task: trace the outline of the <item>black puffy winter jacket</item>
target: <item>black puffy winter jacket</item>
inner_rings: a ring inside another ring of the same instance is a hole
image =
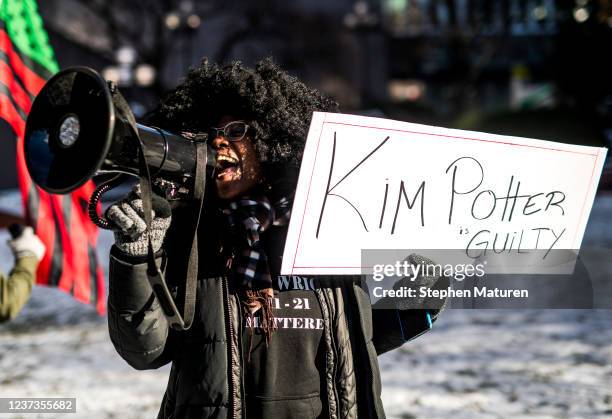
[[[239,300],[221,269],[210,269],[210,265],[223,266],[217,258],[206,258],[200,263],[194,323],[188,331],[178,332],[170,328],[146,278],[146,262],[130,258],[114,247],[110,256],[109,323],[110,337],[118,353],[135,369],[154,369],[171,362],[172,366],[167,389],[159,413],[159,418],[245,418],[242,376],[241,329],[242,325]],[[372,310],[368,294],[359,278],[334,277],[326,278],[318,277],[320,288],[315,291],[321,307],[324,322],[323,337],[326,350],[325,397],[329,418],[384,418],[381,396],[381,386],[377,355],[392,349],[429,329],[430,324],[422,310]],[[180,245],[188,240],[170,236],[165,243],[167,257],[160,257],[159,262],[164,265],[166,279],[172,288],[184,276],[187,252]],[[261,235],[271,255],[280,261],[286,229],[275,228]],[[200,249],[200,253],[210,255],[216,249]]]

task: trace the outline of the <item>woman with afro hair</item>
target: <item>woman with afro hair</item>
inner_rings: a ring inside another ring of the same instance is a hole
[[[154,125],[187,136],[208,133],[209,143],[217,153],[215,174],[211,184],[215,198],[207,198],[198,234],[199,263],[194,322],[187,332],[171,329],[146,277],[147,241],[139,196],[134,191],[107,210],[107,217],[116,223],[115,242],[110,254],[109,329],[116,351],[136,369],[150,369],[173,363],[158,418],[383,418],[377,355],[394,348],[429,328],[429,324],[415,311],[372,310],[368,296],[359,278],[279,276],[290,210],[306,136],[313,111],[337,112],[337,104],[291,76],[268,59],[249,69],[237,61],[222,67],[204,60],[200,66],[191,70],[183,82],[166,96],[148,120]],[[150,236],[170,289],[177,293],[184,284],[192,232],[183,208],[170,208],[165,200],[156,206]]]

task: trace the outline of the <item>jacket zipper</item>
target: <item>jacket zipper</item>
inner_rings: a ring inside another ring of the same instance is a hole
[[[224,275],[223,280],[223,290],[225,302],[226,331],[230,337],[228,346],[227,344],[228,352],[228,372],[229,376],[228,385],[228,392],[231,396],[229,402],[230,409],[232,418],[235,418],[235,404],[237,399],[236,384],[234,381],[233,366],[233,354],[234,332],[230,310],[231,310],[230,305],[229,295],[227,278]]]
[[[336,403],[336,407],[337,411],[336,414],[339,418],[341,410],[340,401],[337,389],[337,370],[338,354],[337,343],[333,332],[332,321],[329,311],[328,312],[328,325],[330,328],[330,335],[331,339],[334,362],[332,370],[332,378],[333,376],[332,386]],[[329,300],[329,296],[327,292],[323,291],[323,296],[326,304],[328,308],[332,306]],[[337,311],[337,308],[334,304],[334,306]]]
[[[369,413],[374,419],[374,417],[378,418],[378,414],[374,397],[373,387],[374,379],[374,374],[371,363],[368,369],[367,367],[369,381],[366,382],[366,389],[368,408]],[[351,306],[356,305],[359,313],[361,313],[362,309],[359,305],[357,295],[355,291],[355,286],[354,282],[350,288],[351,300]],[[370,357],[366,344],[359,350],[359,356],[364,361],[362,362],[370,364]],[[365,342],[365,329],[363,325],[363,320],[360,314],[358,316],[358,322],[363,341]],[[351,318],[354,313],[350,313]],[[353,361],[355,362],[355,357],[353,357]],[[372,392],[368,390],[372,388]]]

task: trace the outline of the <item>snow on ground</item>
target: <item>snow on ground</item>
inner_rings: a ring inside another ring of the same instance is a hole
[[[380,358],[383,381],[383,399],[388,416],[406,418],[565,418],[612,417],[612,311],[564,310],[527,310],[522,312],[507,310],[448,310],[435,326],[433,331]]]
[[[612,310],[447,310],[429,333],[380,358],[383,387],[383,399],[388,416],[394,418],[612,418]],[[151,371],[134,371],[117,355],[109,340],[106,319],[98,317],[92,308],[78,303],[55,289],[36,287],[27,306],[13,322],[0,326],[0,397],[77,397],[77,413],[68,415],[45,414],[37,417],[100,418],[155,418],[167,381],[169,367]],[[611,251],[612,241],[612,196],[597,198],[584,242]],[[0,230],[0,269],[6,273],[13,262],[9,250],[2,244],[9,236]],[[106,261],[112,237],[103,231],[98,249],[101,261]],[[0,208],[18,208],[20,204],[15,194],[0,196]],[[17,417],[13,416],[0,414],[0,418]],[[21,417],[32,418],[38,416],[30,414]]]
[[[23,418],[118,418],[123,419],[156,417],[167,382],[169,367],[148,371],[136,371],[121,359],[111,344],[105,317],[98,316],[92,307],[77,302],[68,295],[56,289],[36,286],[33,291],[31,299],[14,321],[0,325],[0,397],[77,397],[77,414],[48,414],[38,415],[28,414]],[[10,270],[13,260],[10,250],[3,244],[9,237],[7,231],[0,230],[0,271],[5,273]],[[107,272],[108,252],[113,241],[112,234],[102,230],[97,253]],[[0,207],[6,211],[21,206],[17,193],[0,195]],[[0,418],[20,417],[0,413]]]

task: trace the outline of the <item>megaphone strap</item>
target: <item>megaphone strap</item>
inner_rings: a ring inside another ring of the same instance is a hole
[[[195,227],[187,270],[184,292],[184,317],[185,325],[181,330],[186,330],[191,326],[195,310],[196,296],[196,286],[199,266],[198,253],[198,231],[204,200],[206,181],[206,170],[208,154],[207,151],[207,146],[205,142],[198,142],[196,145],[196,152],[197,160],[195,177],[194,182],[194,199],[197,204],[193,206],[194,214],[194,223]]]
[[[147,270],[147,276],[151,286],[163,310],[169,324],[175,330],[188,330],[191,326],[195,312],[196,286],[198,270],[198,252],[197,233],[204,199],[207,156],[207,149],[206,142],[196,143],[197,163],[194,184],[194,196],[197,204],[194,208],[194,216],[195,226],[184,289],[179,288],[183,303],[183,315],[179,312],[169,290],[163,274],[156,260],[150,235],[148,239]],[[147,230],[150,231],[152,219],[152,196],[151,177],[144,150],[144,146],[140,138],[135,130],[139,143],[140,151],[139,155],[141,196],[143,204],[144,216]]]

